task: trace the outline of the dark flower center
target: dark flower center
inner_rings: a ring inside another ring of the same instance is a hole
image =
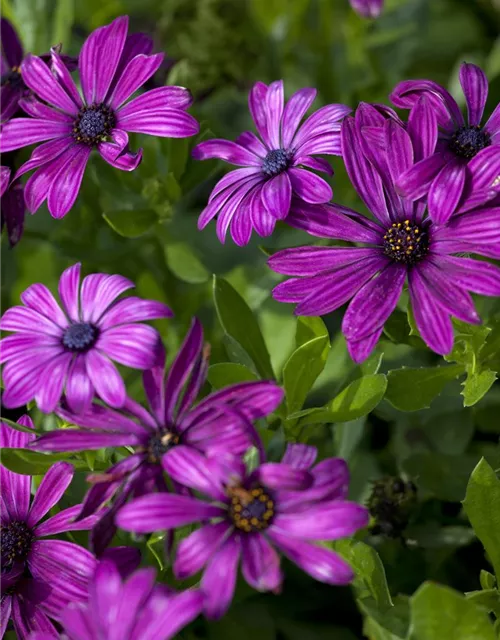
[[[20,87],[23,83],[22,77],[20,72],[19,67],[14,67],[8,71],[1,76],[1,87],[9,85],[15,88]]]
[[[147,455],[149,463],[160,464],[163,455],[173,447],[178,444],[180,439],[178,434],[173,433],[169,431],[161,432],[151,438],[147,447]]]
[[[289,167],[292,157],[292,152],[282,148],[269,151],[264,160],[262,167],[263,173],[271,177],[279,175]]]
[[[449,143],[449,147],[457,156],[468,159],[473,158],[478,152],[491,145],[490,135],[479,126],[472,126],[466,127],[464,126],[455,131]]]
[[[33,538],[33,533],[28,527],[25,522],[15,521],[10,523],[6,526],[1,528],[1,554],[2,570],[9,570],[15,562],[21,560],[25,559],[30,549]]]
[[[82,143],[93,146],[107,139],[115,125],[116,119],[113,110],[104,104],[98,104],[80,109],[78,116],[74,123],[73,134],[76,141]]]
[[[70,351],[81,352],[88,351],[96,342],[98,335],[97,327],[89,323],[75,323],[66,328],[62,340],[63,345]]]
[[[412,225],[408,219],[403,222],[393,223],[384,236],[383,249],[385,255],[397,262],[401,262],[410,266],[416,264],[427,255],[429,248],[428,235],[417,225]]]
[[[265,529],[270,525],[275,513],[274,508],[274,501],[271,495],[265,491],[262,487],[256,487],[250,490],[239,487],[228,489],[228,494],[231,498],[231,503],[229,509],[229,516],[236,528],[246,533],[248,533]]]

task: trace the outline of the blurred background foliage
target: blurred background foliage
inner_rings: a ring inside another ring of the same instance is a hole
[[[424,347],[407,315],[404,299],[389,323],[376,352],[361,368],[350,362],[340,331],[341,311],[318,321],[298,323],[291,307],[272,301],[270,291],[280,278],[266,267],[266,255],[278,248],[312,242],[306,235],[280,224],[271,239],[254,238],[247,248],[218,244],[213,223],[200,233],[195,223],[215,182],[226,169],[216,161],[197,163],[190,158],[190,149],[199,140],[211,137],[233,138],[252,126],[247,106],[247,93],[254,82],[284,78],[287,96],[303,86],[319,89],[314,108],[330,103],[387,102],[392,87],[402,79],[424,77],[443,83],[462,102],[457,66],[464,60],[482,65],[491,80],[487,114],[500,100],[500,3],[496,0],[388,0],[381,18],[373,22],[358,17],[344,0],[85,0],[2,0],[2,13],[16,24],[27,51],[42,53],[61,41],[66,53],[77,54],[88,32],[122,14],[130,14],[132,31],[147,31],[155,39],[155,51],[166,51],[166,61],[148,87],[179,83],[191,89],[196,99],[192,111],[203,124],[198,140],[164,140],[136,136],[132,144],[144,147],[144,162],[132,175],[116,171],[95,155],[89,165],[76,206],[62,221],[52,220],[45,206],[27,218],[23,240],[12,250],[2,237],[2,308],[17,304],[21,292],[33,282],[43,282],[55,292],[61,271],[79,260],[85,272],[121,273],[136,282],[138,295],[163,300],[176,311],[174,320],[157,322],[172,358],[194,314],[201,318],[212,352],[210,382],[213,387],[238,378],[263,375],[228,325],[240,322],[244,334],[257,317],[276,377],[295,393],[264,434],[272,455],[279,456],[286,437],[318,445],[321,456],[340,455],[349,460],[352,476],[351,499],[367,501],[375,479],[400,475],[416,484],[417,497],[409,501],[404,535],[390,537],[379,531],[368,539],[383,560],[386,572],[369,547],[358,546],[361,577],[353,589],[334,589],[315,583],[288,564],[283,597],[257,595],[241,586],[228,616],[216,624],[197,623],[183,635],[190,638],[289,640],[350,640],[367,636],[375,640],[459,638],[494,638],[492,629],[481,616],[472,633],[458,614],[474,619],[476,609],[461,594],[483,589],[475,598],[484,611],[499,611],[498,592],[482,544],[477,540],[461,505],[471,473],[483,455],[494,470],[500,468],[500,387],[495,382],[500,366],[500,301],[477,301],[486,326],[475,330],[458,324],[456,347],[447,364]],[[338,157],[332,159],[335,175],[331,179],[335,201],[363,211]],[[426,606],[438,616],[444,607],[458,613],[453,627],[425,618]],[[299,390],[292,374],[297,364],[309,366],[312,358],[318,365]],[[142,400],[140,375],[128,370],[124,373],[131,394]],[[80,499],[84,489],[84,472],[78,473],[69,500]],[[52,428],[55,421],[34,412],[36,425]],[[161,558],[160,539],[148,542],[148,553]],[[418,612],[420,624],[408,630],[409,611]],[[336,399],[348,384],[355,400]],[[454,587],[458,592],[422,582],[431,580]],[[222,278],[239,291],[251,313]],[[29,153],[21,150],[14,161],[21,163]],[[295,351],[307,342],[305,356]],[[232,361],[237,367],[216,364]],[[323,413],[307,412],[321,406]],[[342,552],[353,553],[353,544]]]

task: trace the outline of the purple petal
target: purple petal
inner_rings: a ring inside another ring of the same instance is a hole
[[[458,211],[461,213],[482,205],[496,196],[498,191],[498,185],[497,181],[500,174],[500,158],[499,145],[484,148],[471,160],[467,163],[467,182],[464,189],[463,195],[463,199],[459,205]]]
[[[480,124],[488,95],[488,79],[482,70],[476,65],[465,62],[461,64],[459,77],[466,101],[468,110],[468,120],[470,126],[477,126]]]
[[[121,364],[138,369],[148,369],[154,365],[156,357],[156,350],[160,341],[159,333],[152,327],[142,324],[124,324],[106,330],[101,334],[95,346],[103,352],[109,357]]]
[[[453,348],[453,328],[449,316],[435,298],[429,289],[425,281],[420,275],[417,270],[413,269],[409,275],[409,289],[413,312],[417,326],[424,342],[434,351],[439,354],[444,355],[448,354]]]
[[[304,491],[280,491],[278,496],[280,513],[297,512],[297,510],[303,510],[308,503],[326,500],[343,500],[347,497],[349,481],[349,471],[346,463],[343,459],[335,458],[329,458],[314,466],[310,471],[314,479],[313,484],[310,488]]]
[[[281,462],[297,469],[309,469],[315,462],[318,452],[316,447],[303,444],[288,444]]]
[[[73,358],[73,354],[69,353],[64,353],[50,361],[50,373],[48,370],[45,376],[41,376],[41,380],[35,396],[35,399],[39,409],[45,413],[52,413],[55,409],[61,397],[70,364]]]
[[[66,269],[62,274],[60,278],[58,287],[59,295],[63,303],[65,309],[71,320],[75,322],[79,322],[79,288],[81,264],[77,262],[76,264]],[[67,326],[67,322],[66,324],[61,326]]]
[[[493,112],[488,120],[483,128],[492,136],[496,136],[500,130],[500,102],[495,108]]]
[[[32,400],[39,388],[41,376],[46,373],[46,368],[51,366],[52,352],[45,355],[43,361],[39,355],[35,363],[27,366],[25,362],[14,361],[5,365],[3,374],[5,387],[2,399],[4,406],[8,408],[13,408],[21,406]]]
[[[171,450],[163,457],[162,461],[163,467],[170,477],[180,484],[195,490],[216,500],[225,500],[225,493],[222,486],[219,485],[214,477],[213,466],[207,458],[194,448],[183,445],[178,445]]]
[[[125,638],[133,638],[133,628],[141,612],[144,612],[144,606],[149,600],[153,589],[155,577],[155,570],[152,568],[147,568],[134,573],[120,589],[120,596],[112,603],[115,616],[113,616],[109,629],[107,640],[122,640]],[[108,589],[105,581],[102,589]]]
[[[368,510],[363,506],[353,503],[337,500],[328,502],[322,501],[317,504],[301,509],[294,513],[278,514],[273,521],[272,526],[273,530],[284,535],[312,540],[332,540],[353,535],[360,529],[366,527],[370,518]]]
[[[438,134],[437,119],[436,114],[429,100],[423,95],[415,104],[409,115],[408,121],[407,130],[412,142],[415,160],[417,162],[425,158],[433,153],[435,149]]]
[[[0,181],[0,196],[3,196],[9,184],[11,172],[10,168],[5,166],[1,166]]]
[[[142,94],[132,100],[120,109],[120,116],[124,118],[139,112],[146,111],[161,111],[165,109],[176,109],[185,110],[192,104],[193,100],[191,93],[183,87],[173,86],[165,86],[153,89]]]
[[[305,88],[294,93],[288,101],[284,109],[282,121],[282,143],[284,148],[289,148],[299,125],[303,117],[313,102],[317,94],[316,88]]]
[[[65,430],[51,431],[38,438],[31,448],[39,451],[56,452],[94,450],[106,447],[132,446],[140,444],[138,437],[132,434],[126,433],[120,433],[94,432],[86,430],[66,429]]]
[[[118,151],[119,147],[115,143],[107,142],[101,142],[98,146],[98,150],[102,158],[110,165],[120,170],[129,172],[135,170],[142,161],[143,152],[141,148],[137,152],[123,151]]]
[[[199,572],[206,564],[220,546],[227,535],[231,527],[226,521],[215,524],[208,524],[181,540],[177,548],[173,569],[175,577],[179,580],[183,580]]]
[[[100,322],[100,328],[104,331],[116,325],[127,324],[133,322],[173,317],[173,313],[169,307],[163,303],[152,300],[146,300],[132,296],[117,302],[104,313]]]
[[[348,564],[335,553],[323,547],[316,546],[309,543],[289,538],[274,531],[271,526],[268,535],[273,541],[288,558],[316,580],[334,585],[344,585],[350,583],[354,577],[354,573]]]
[[[22,110],[33,118],[66,123],[72,125],[74,117],[52,108],[41,102],[40,102],[33,94],[25,98],[21,98],[19,101],[19,105]]]
[[[500,214],[500,207],[482,208],[468,213],[453,216],[449,221],[447,225],[440,228],[434,232],[434,240],[440,242],[444,240],[451,241],[457,241],[484,244],[496,244],[500,242],[500,226],[498,222]],[[434,242],[433,248],[437,248],[438,242]],[[450,253],[463,250],[462,249],[450,251]]]
[[[109,358],[95,349],[92,349],[87,353],[85,362],[87,373],[96,392],[104,402],[115,408],[119,408],[123,406],[126,398],[126,389],[122,378],[114,365]]]
[[[280,558],[278,554],[265,538],[262,534],[242,536],[242,574],[247,583],[255,589],[259,591],[277,591],[280,587],[284,577],[280,567]]]
[[[216,228],[217,236],[220,242],[224,244],[227,231],[235,215],[239,208],[244,206],[244,202],[246,202],[250,196],[253,189],[258,186],[262,179],[260,176],[255,176],[243,183],[227,200],[220,209],[217,221]],[[208,208],[201,214],[198,226],[202,221],[202,216],[208,212]],[[215,205],[215,201],[209,206]]]
[[[126,278],[119,275],[92,274],[84,278],[81,289],[82,320],[86,322],[96,323],[101,328],[101,317],[104,321],[105,313],[118,296],[135,286],[133,282]]]
[[[461,198],[465,183],[466,173],[466,165],[461,163],[448,162],[441,170],[432,183],[428,196],[428,207],[429,215],[436,224],[444,225],[455,211]]]
[[[215,186],[209,198],[209,203],[213,202],[216,197],[230,187],[237,188],[238,183],[242,182],[246,179],[255,176],[259,171],[251,167],[247,168],[237,169],[230,172],[223,177]]]
[[[321,108],[308,117],[297,133],[292,144],[293,148],[297,149],[301,148],[300,155],[302,155],[302,145],[306,144],[309,140],[320,136],[331,131],[339,131],[338,123],[353,110],[351,108],[341,104],[330,104]]]
[[[137,533],[150,533],[154,531],[164,530],[182,526],[214,517],[220,516],[224,513],[221,508],[201,501],[189,496],[162,493],[142,496],[133,500],[120,509],[116,517],[116,523],[120,528]]]
[[[310,473],[305,469],[301,469],[281,463],[265,463],[260,465],[256,471],[256,476],[261,483],[272,489],[295,490],[302,489],[306,489],[312,484],[313,479]]]
[[[341,136],[340,134],[341,128],[340,124],[328,125],[328,130],[307,140],[297,150],[297,156],[311,155],[315,154],[342,155]]]
[[[488,262],[484,262],[467,258],[448,256],[440,256],[434,258],[434,262],[439,269],[445,271],[453,280],[458,287],[480,294],[490,296],[500,296],[500,268]]]
[[[24,291],[20,297],[22,302],[28,307],[50,319],[63,329],[68,326],[68,320],[50,291],[44,284],[33,284]]]
[[[17,89],[9,85],[0,86],[0,118],[2,123],[8,121],[18,111],[19,105],[19,100],[21,96],[21,92]]]
[[[94,395],[94,389],[86,370],[85,359],[85,355],[79,354],[73,361],[69,369],[65,387],[65,395],[67,403],[72,410],[77,413],[84,413],[89,409]]]
[[[212,558],[205,570],[201,582],[201,588],[205,595],[205,615],[210,619],[218,619],[222,617],[229,607],[234,593],[236,581],[237,569],[241,551],[241,546],[239,540],[232,535],[217,552],[213,554]]]
[[[34,149],[29,160],[23,164],[21,166],[17,171],[15,177],[16,179],[33,169],[37,168],[44,164],[49,163],[54,160],[73,145],[73,138],[67,136],[62,138],[61,138],[44,143]]]
[[[262,198],[264,205],[269,213],[278,220],[286,218],[290,209],[292,190],[290,180],[288,176],[288,172],[284,172],[272,178],[265,183],[262,189]]]
[[[387,120],[384,126],[385,140],[385,145],[387,152],[387,162],[392,180],[396,182],[400,175],[410,168],[413,164],[413,149],[411,139],[409,135],[403,128],[391,120]]]
[[[221,139],[216,139],[199,143],[193,150],[192,154],[195,159],[200,160],[204,160],[213,158],[217,158],[236,165],[243,166],[261,166],[261,159],[254,154],[243,147],[233,142]]]
[[[144,619],[139,619],[135,630],[130,637],[141,637],[141,640],[168,640],[174,636],[197,617],[202,611],[204,598],[200,591],[190,589],[171,597],[165,602],[165,598],[162,593],[154,592],[149,602],[151,610],[146,607],[144,614]]]
[[[19,182],[13,184],[9,190],[4,195],[2,199],[2,209],[3,219],[5,223],[10,247],[14,247],[20,239],[23,234],[25,213],[24,189],[22,184]]]
[[[381,327],[395,308],[400,297],[406,277],[406,268],[402,265],[391,263],[382,272],[363,286],[352,300],[344,316],[342,324],[342,331],[347,339],[356,341],[366,337]]]
[[[324,271],[334,270],[366,259],[373,255],[373,249],[367,248],[350,248],[307,246],[305,247],[295,247],[279,251],[268,259],[268,266],[278,273],[293,276],[313,276]]]
[[[358,341],[354,341],[350,340],[346,341],[349,354],[352,359],[356,364],[360,364],[366,360],[370,356],[379,340],[383,330],[383,326],[365,338]]]
[[[17,67],[21,64],[24,54],[21,42],[12,24],[6,18],[2,17],[0,23],[0,38],[2,45],[2,58],[4,55],[10,68]]]
[[[284,94],[283,81],[279,80],[271,83],[267,90],[266,98],[267,120],[267,131],[270,143],[272,148],[277,149],[281,148],[280,135],[281,118],[283,113],[284,99]]]
[[[246,246],[250,240],[252,231],[251,217],[248,210],[248,203],[253,194],[248,194],[241,203],[241,207],[237,210],[232,219],[230,228],[231,230],[231,236],[236,244],[239,246]]]
[[[252,131],[247,131],[239,135],[235,142],[239,145],[247,149],[259,157],[264,159],[268,152],[268,151],[264,145],[260,140]]]
[[[14,520],[25,521],[27,517],[30,503],[31,476],[23,475],[12,472],[0,465],[0,477],[2,489],[2,500],[10,520]],[[24,433],[22,438],[13,433],[15,430],[2,423],[0,428],[2,433],[2,446],[6,446],[14,448],[20,447],[24,448],[28,443],[32,436]],[[3,518],[7,517],[5,513],[1,517]]]
[[[262,200],[262,189],[259,184],[254,191],[248,206],[253,226],[258,234],[262,237],[268,237],[273,233],[277,220],[268,212]]]
[[[226,230],[232,218],[227,215],[228,210],[231,216],[233,215],[238,205],[245,196],[252,191],[253,187],[263,182],[263,177],[259,170],[252,169],[250,175],[231,184],[217,194],[214,198],[210,198],[208,206],[201,212],[198,222],[198,229],[202,229],[220,212],[225,214],[226,220],[223,226]],[[219,228],[221,223],[219,221]]]
[[[76,116],[78,112],[78,107],[68,95],[58,82],[48,67],[39,57],[28,54],[22,64],[22,78],[26,85],[30,89],[40,98],[49,104],[54,106],[66,113],[72,116]]]
[[[36,358],[42,349],[52,348],[55,354],[59,351],[58,347],[60,343],[57,339],[51,336],[46,336],[39,334],[21,333],[21,334],[9,336],[1,340],[0,345],[0,363],[16,360],[23,361],[25,356]],[[60,352],[63,351],[61,346]]]
[[[124,47],[128,28],[128,16],[121,16],[108,25],[95,30],[87,39],[82,48],[79,58],[79,65],[81,82],[86,104],[103,103],[114,76]]]
[[[249,105],[249,109],[259,134],[268,147],[272,147],[268,133],[268,128],[266,102],[266,98],[268,90],[268,86],[261,82],[255,83],[250,92],[248,101]]]
[[[429,157],[425,158],[414,165],[407,171],[399,177],[397,184],[397,191],[406,197],[412,200],[416,200],[426,195],[433,181],[442,169],[446,166],[448,162],[453,161],[448,154],[442,153],[435,153]]]
[[[140,54],[130,60],[130,61],[117,82],[116,86],[108,102],[113,109],[117,109],[136,91],[145,84],[145,83],[159,68],[164,58],[164,54],[157,54],[150,56]]]
[[[61,418],[69,423],[85,428],[134,434],[139,437],[146,436],[156,429],[156,424],[153,419],[144,408],[142,410],[140,424],[134,420],[132,415],[127,415],[122,411],[118,411],[93,403],[87,413],[83,414],[76,414],[59,407],[57,413]],[[131,401],[128,397],[123,409],[129,414],[132,414],[133,409],[130,405]]]
[[[320,204],[328,202],[333,196],[332,190],[330,186],[327,182],[318,176],[306,170],[295,168],[290,168],[287,173],[290,179],[291,185],[294,192],[298,197],[309,203],[316,204]]]
[[[133,132],[172,138],[182,138],[196,135],[199,131],[199,125],[194,117],[182,110],[173,108],[154,111],[148,109],[141,111],[135,111],[126,116],[122,112],[118,112],[117,126],[128,132]]]
[[[61,511],[41,524],[35,527],[34,532],[37,538],[41,537],[50,536],[69,531],[80,530],[88,530],[92,528],[97,521],[97,516],[92,516],[73,522],[80,512],[82,505],[78,504]]]
[[[353,9],[361,16],[365,18],[377,18],[381,14],[383,7],[383,0],[350,0],[350,3]]]
[[[74,472],[72,465],[65,462],[57,462],[49,469],[43,478],[36,492],[29,514],[27,525],[33,527],[47,514],[49,510],[59,502],[72,480]]]
[[[53,74],[65,90],[79,110],[83,105],[83,101],[64,61],[55,47],[51,47],[51,70]]]
[[[85,145],[77,145],[67,154],[65,163],[54,179],[50,188],[48,195],[48,209],[52,216],[57,219],[64,217],[72,207],[78,195],[84,172],[91,152],[91,148]]]
[[[11,617],[16,637],[20,640],[32,640],[32,633],[43,633],[42,637],[54,640],[59,638],[58,632],[52,624],[47,616],[36,603],[27,598],[12,597],[12,606]],[[47,601],[50,597],[49,595],[44,601],[44,608],[48,611]],[[46,591],[45,583],[42,588]],[[40,591],[37,588],[36,592]]]
[[[2,125],[2,135],[0,141],[0,148],[2,153],[14,150],[40,142],[68,136],[71,134],[71,125],[68,123],[43,120],[28,118],[14,118]]]
[[[321,158],[314,158],[307,156],[296,156],[294,159],[294,166],[304,166],[311,169],[324,172],[331,176],[335,173],[328,161]]]

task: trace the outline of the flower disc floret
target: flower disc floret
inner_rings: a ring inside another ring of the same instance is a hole
[[[111,134],[116,122],[116,118],[113,110],[104,104],[100,104],[80,109],[79,114],[75,121],[73,130],[74,138],[77,142],[93,146],[110,138]]]
[[[400,262],[410,266],[416,264],[428,254],[429,248],[428,236],[425,232],[419,225],[413,224],[408,219],[402,222],[394,223],[392,225],[383,236],[383,250],[384,254],[396,262]]]
[[[483,149],[491,145],[491,140],[490,135],[484,129],[479,126],[463,126],[453,133],[448,147],[458,156],[466,159],[470,159],[474,157]]]

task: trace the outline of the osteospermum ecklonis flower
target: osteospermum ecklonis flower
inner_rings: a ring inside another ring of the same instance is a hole
[[[16,174],[17,177],[33,169],[38,169],[27,182],[25,190],[26,205],[34,213],[46,199],[51,216],[59,218],[65,215],[72,207],[78,194],[86,165],[92,150],[96,148],[103,159],[117,169],[128,171],[135,170],[142,158],[142,150],[131,152],[128,148],[128,134],[133,132],[164,137],[182,138],[196,134],[199,129],[198,123],[186,110],[192,102],[190,92],[181,87],[166,86],[153,89],[127,102],[130,97],[156,72],[163,60],[163,54],[150,55],[152,42],[140,34],[127,35],[128,17],[116,18],[110,25],[96,29],[85,41],[79,57],[79,69],[83,99],[55,48],[51,50],[51,70],[36,56],[28,55],[21,65],[22,79],[35,96],[20,99],[20,106],[30,117],[13,119],[5,124],[0,134],[0,150],[4,152],[43,142]]]
[[[469,323],[480,323],[470,292],[491,296],[500,296],[500,269],[495,265],[468,257],[463,257],[463,253],[475,253],[500,259],[500,198],[478,207],[483,199],[484,184],[489,180],[487,172],[483,172],[455,215],[444,225],[438,226],[426,215],[425,205],[399,198],[393,186],[401,174],[433,150],[433,133],[428,124],[431,117],[427,100],[423,97],[414,108],[406,130],[392,117],[385,118],[376,108],[366,105],[344,123],[342,133],[344,159],[349,177],[359,195],[374,216],[375,221],[340,205],[314,206],[296,202],[288,223],[319,237],[342,240],[364,245],[351,247],[298,247],[277,252],[267,262],[274,271],[293,277],[274,288],[273,295],[277,301],[297,304],[296,315],[324,315],[351,301],[343,317],[342,327],[352,359],[360,363],[369,356],[381,336],[385,322],[396,307],[406,282],[416,323],[423,340],[431,349],[440,354],[449,354],[453,345],[453,330],[450,315]]]
[[[116,300],[119,296],[135,286],[131,281],[120,275],[92,274],[85,277],[80,285],[80,263],[64,270],[59,282],[59,293],[62,303],[61,307],[45,284],[33,284],[20,295],[23,305],[9,308],[0,319],[0,329],[15,333],[0,341],[0,361],[5,364],[3,372],[4,388],[2,403],[9,408],[20,406],[35,399],[40,410],[48,413],[53,412],[64,392],[68,403],[75,412],[85,411],[96,394],[110,406],[119,407],[125,403],[126,395],[123,379],[112,361],[138,369],[150,369],[163,350],[158,332],[141,321],[170,317],[173,312],[161,302],[132,297]]]
[[[433,128],[435,152],[417,162],[400,175],[397,183],[398,189],[405,197],[415,200],[427,195],[428,211],[434,222],[442,224],[447,221],[469,191],[476,189],[476,180],[483,180],[484,171],[491,175],[491,181],[483,186],[483,200],[490,199],[500,192],[500,103],[496,107],[488,120],[483,125],[482,120],[488,94],[488,80],[483,71],[475,64],[463,63],[460,68],[459,80],[467,103],[468,117],[466,122],[459,106],[447,90],[438,84],[428,80],[412,80],[399,83],[391,95],[391,100],[398,108],[411,109],[423,95],[433,108],[435,123],[429,122],[430,133]]]
[[[86,412],[78,415],[62,408],[57,411],[62,418],[81,428],[51,431],[39,437],[32,447],[40,451],[75,451],[124,446],[133,447],[134,453],[120,461],[102,474],[94,474],[89,478],[93,484],[85,499],[81,518],[91,514],[105,502],[113,500],[112,507],[101,518],[92,533],[92,547],[99,553],[107,546],[115,531],[113,516],[129,497],[149,491],[166,491],[162,462],[178,445],[200,454],[231,451],[235,455],[242,455],[256,439],[252,422],[273,412],[283,399],[283,390],[273,382],[255,381],[231,385],[207,396],[197,404],[194,404],[206,379],[208,364],[208,349],[204,347],[202,325],[195,319],[183,344],[170,368],[165,373],[163,362],[143,374],[144,386],[150,408],[150,412],[129,398],[120,412],[95,404]]]
[[[276,222],[285,219],[289,213],[292,194],[310,203],[324,203],[331,199],[332,191],[327,182],[307,169],[317,170],[332,175],[332,169],[325,159],[314,157],[319,154],[340,155],[340,122],[352,109],[342,104],[327,105],[309,116],[301,126],[301,121],[316,97],[316,89],[306,88],[296,91],[285,105],[283,80],[266,85],[257,81],[249,95],[249,108],[260,138],[250,131],[244,132],[235,142],[219,139],[202,142],[193,149],[193,156],[200,160],[219,158],[231,164],[243,167],[229,173],[217,183],[209,199],[209,203],[199,217],[198,226],[201,230],[217,215],[216,233],[220,241],[224,243],[228,228],[235,243],[242,246],[248,243],[253,229],[261,236],[268,236],[273,232]]]
[[[249,474],[241,460],[232,456],[205,456],[181,445],[163,460],[165,469],[175,481],[198,492],[200,496],[159,493],[139,497],[121,509],[116,518],[118,526],[131,532],[146,533],[179,527],[198,522],[203,526],[179,543],[172,571],[179,580],[189,577],[203,570],[200,586],[206,595],[205,612],[209,618],[219,618],[227,611],[233,596],[239,563],[246,583],[260,591],[279,591],[283,578],[278,550],[317,580],[333,585],[348,584],[354,575],[348,564],[332,551],[322,546],[315,545],[314,541],[332,540],[352,535],[368,523],[368,511],[362,506],[346,501],[349,477],[346,463],[340,459],[326,459],[314,466],[317,450],[306,445],[289,445],[281,463],[263,463]]]

